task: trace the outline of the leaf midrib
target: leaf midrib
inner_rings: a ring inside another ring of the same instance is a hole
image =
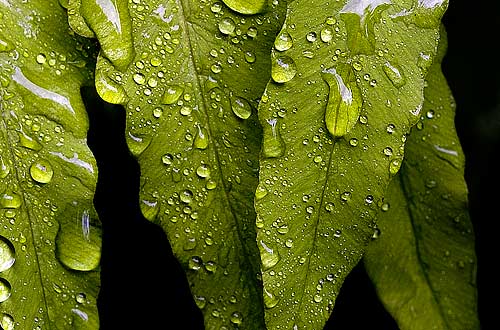
[[[210,123],[210,118],[206,110],[207,106],[205,98],[203,94],[200,78],[204,76],[198,72],[195,53],[193,48],[193,44],[188,25],[191,24],[199,26],[203,28],[201,25],[191,23],[185,13],[186,13],[183,0],[177,0],[180,10],[179,17],[184,27],[184,31],[189,49],[190,55],[189,57],[190,61],[193,66],[196,79],[196,87],[202,96],[201,111],[204,116],[205,116],[207,124],[207,128],[209,135],[209,144],[213,150],[217,165],[217,171],[219,175],[223,190],[224,201],[231,211],[231,217],[236,227],[244,258],[248,261],[247,263],[251,265],[250,258],[247,250],[246,250],[242,233],[242,227],[236,216],[228,194],[228,190],[224,178],[222,170],[223,167],[215,141],[213,139],[215,138],[212,132],[212,127]],[[227,214],[229,212],[223,212]]]

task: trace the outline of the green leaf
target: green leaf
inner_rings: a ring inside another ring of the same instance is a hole
[[[454,126],[455,105],[451,92],[441,71],[441,61],[446,49],[446,41],[443,30],[439,53],[429,71],[421,120],[410,134],[406,147],[406,155],[399,175],[391,182],[383,209],[378,218],[378,238],[370,245],[364,258],[366,268],[384,305],[393,316],[401,329],[480,329],[477,317],[476,263],[473,228],[467,209],[467,187],[464,178],[464,157]]]
[[[97,179],[96,163],[86,143],[88,124],[86,112],[79,92],[82,85],[92,80],[92,67],[88,61],[90,45],[74,37],[69,28],[65,11],[57,1],[28,2],[13,0],[1,0],[0,5],[0,218],[0,326],[4,329],[27,329],[41,328],[54,329],[99,329],[99,321],[96,304],[99,287],[99,268],[101,241],[101,227],[92,203]]]
[[[276,41],[272,56],[272,80],[268,85],[259,108],[259,118],[264,131],[256,205],[258,220],[257,240],[261,253],[267,328],[320,329],[329,317],[343,280],[360,259],[373,233],[377,206],[382,200],[391,178],[399,169],[403,156],[406,135],[419,118],[423,99],[424,78],[435,53],[439,36],[438,23],[447,3],[442,1],[424,2],[379,0],[375,1],[295,1],[288,2],[285,23]]]
[[[259,255],[255,240],[255,215],[253,197],[257,184],[258,158],[262,133],[256,114],[257,103],[270,77],[270,49],[284,16],[284,5],[271,5],[262,15],[244,16],[231,10],[221,2],[166,1],[149,1],[141,4],[129,3],[127,16],[125,7],[106,7],[110,14],[95,16],[91,26],[100,41],[106,37],[106,31],[118,25],[132,30],[132,39],[114,32],[115,38],[106,39],[110,44],[101,42],[102,50],[97,62],[96,87],[101,97],[108,102],[123,104],[127,113],[126,137],[130,151],[137,158],[141,168],[140,205],[144,216],[164,229],[174,252],[186,272],[194,300],[203,313],[206,329],[234,328],[263,329],[262,285],[259,276]],[[111,63],[127,63],[127,58],[110,58],[109,49],[133,49],[136,55],[128,67],[114,67]],[[96,6],[103,3],[82,0],[82,7],[92,6],[81,12],[89,23],[91,14],[105,10]],[[106,20],[104,16],[114,17],[117,21]]]

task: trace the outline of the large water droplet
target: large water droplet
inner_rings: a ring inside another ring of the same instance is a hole
[[[392,159],[389,164],[389,172],[392,176],[393,175],[397,174],[400,168],[402,163],[402,159],[398,157],[397,157],[393,159]]]
[[[234,114],[238,117],[242,119],[247,119],[251,116],[252,112],[252,108],[250,104],[246,99],[239,97],[231,97],[231,107]]]
[[[38,151],[42,149],[42,145],[36,140],[22,131],[18,131],[19,141],[20,145],[26,148],[36,151]]]
[[[196,271],[200,269],[203,263],[201,257],[197,256],[193,256],[193,257],[189,259],[188,264],[189,269],[194,270]]]
[[[158,202],[154,200],[153,201],[145,200],[145,199],[141,201],[140,206],[141,212],[145,218],[149,220],[150,221],[154,221],[159,212],[160,208],[160,206]]]
[[[61,263],[70,269],[81,271],[89,271],[94,269],[99,265],[101,254],[101,245],[102,233],[101,224],[92,206],[87,202],[81,204],[74,202],[62,209],[58,216],[59,228],[56,238],[56,256]]]
[[[51,165],[47,160],[43,159],[37,159],[30,167],[30,174],[33,180],[34,180],[40,183],[49,183],[51,180],[53,176],[53,170]]]
[[[14,330],[15,323],[14,319],[10,314],[4,313],[0,313],[0,325],[1,329],[6,330]]]
[[[20,207],[22,203],[22,199],[21,196],[13,192],[7,191],[0,196],[0,208],[16,209]]]
[[[259,245],[259,246],[261,257],[262,267],[264,271],[273,267],[279,262],[280,258],[280,257],[277,250],[272,248],[267,244],[264,241],[260,240]]]
[[[277,125],[277,119],[274,118],[267,120],[268,125],[264,125],[263,145],[262,150],[265,157],[272,158],[280,157],[284,154],[285,150],[285,144],[280,134],[279,129]]]
[[[137,157],[142,154],[151,143],[152,137],[147,135],[141,136],[135,135],[131,132],[129,131],[127,135],[128,135],[127,143],[130,151],[135,157]]]
[[[242,315],[238,312],[233,312],[230,317],[230,321],[234,324],[236,325],[240,325],[242,322]]]
[[[282,30],[275,40],[274,45],[275,49],[279,51],[285,51],[289,49],[293,46],[293,41],[291,35],[286,31]]]
[[[11,285],[6,279],[2,278],[0,278],[0,303],[6,301],[11,295]]]
[[[348,133],[354,126],[358,119],[362,104],[361,92],[355,81],[354,75],[350,66],[343,65],[338,67],[341,69],[344,74],[344,80],[334,67],[323,71],[321,76],[329,86],[329,92],[328,101],[325,114],[325,121],[328,131],[335,137],[341,137]]]
[[[210,176],[211,170],[209,165],[205,164],[201,164],[196,170],[197,175],[201,178],[206,178]]]
[[[203,150],[207,148],[209,144],[208,132],[205,129],[198,125],[198,131],[196,135],[194,140],[193,145],[195,148]]]
[[[241,14],[250,15],[257,14],[262,12],[266,9],[267,5],[267,0],[254,0],[250,1],[246,0],[222,0],[228,7],[237,12]]]
[[[296,64],[291,57],[287,56],[281,56],[273,59],[271,70],[271,75],[273,79],[276,83],[284,83],[289,81],[294,78],[297,72]]]
[[[178,85],[171,85],[167,86],[166,90],[163,96],[162,97],[161,102],[168,105],[176,103],[178,101],[184,90],[184,88]]]
[[[278,304],[279,300],[279,298],[273,293],[265,287],[263,289],[263,296],[264,304],[266,308],[270,309],[274,307]]]
[[[15,251],[14,247],[10,241],[6,238],[0,235],[0,272],[2,272],[10,268],[14,264],[15,260]]]
[[[396,64],[392,64],[388,62],[387,61],[383,67],[383,70],[386,75],[395,87],[399,88],[405,85],[406,81],[406,80],[400,68]]]
[[[218,27],[220,32],[226,35],[229,35],[233,33],[236,27],[234,22],[231,18],[227,17],[226,17],[219,22]]]

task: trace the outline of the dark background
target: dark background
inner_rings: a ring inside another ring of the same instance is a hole
[[[202,317],[192,300],[184,274],[171,252],[169,244],[163,231],[143,218],[138,207],[139,169],[135,160],[130,156],[124,139],[125,117],[123,109],[99,102],[93,91],[86,90],[90,120],[89,144],[97,160],[99,171],[99,178],[95,201],[103,226],[103,244],[101,268],[102,285],[98,303],[102,330],[117,329],[203,329]],[[476,250],[478,257],[478,269],[479,315],[483,330],[492,329],[497,319],[495,304],[498,287],[494,265],[498,257],[492,254],[493,243],[498,241],[499,235],[493,227],[499,219],[497,208],[500,201],[500,190],[496,189],[498,180],[496,153],[499,149],[500,135],[500,53],[498,47],[500,28],[499,9],[491,7],[497,1],[489,1],[488,7],[476,1],[451,0],[443,21],[447,29],[449,41],[448,51],[443,63],[443,70],[457,102],[456,127],[466,158],[465,176],[469,189],[470,212],[476,235]],[[360,265],[348,276],[337,300],[331,320],[324,329],[397,329],[395,323],[379,303],[372,286]]]

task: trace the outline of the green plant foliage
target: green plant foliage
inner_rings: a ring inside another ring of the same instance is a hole
[[[369,247],[364,257],[364,263],[382,301],[398,323],[401,329],[480,329],[477,317],[477,299],[475,286],[476,262],[473,230],[467,208],[467,188],[464,179],[464,158],[454,126],[455,103],[440,67],[446,48],[446,39],[442,36],[439,52],[426,77],[425,100],[420,121],[412,130],[406,146],[406,155],[401,170],[391,183],[381,212],[378,217],[376,239]]]
[[[391,178],[399,170],[403,157],[406,135],[419,118],[423,100],[424,77],[436,51],[440,25],[423,25],[424,16],[440,17],[445,2],[419,2],[416,7],[408,1],[354,1],[340,2],[295,0],[288,3],[285,23],[277,38],[273,52],[272,81],[268,84],[259,107],[259,118],[264,130],[262,156],[260,162],[259,188],[262,193],[255,202],[258,218],[257,242],[261,252],[267,329],[289,328],[321,328],[329,317],[343,280],[361,257],[373,233],[376,214]],[[311,8],[322,8],[311,13]]]
[[[141,166],[139,204],[144,217],[164,228],[173,252],[184,269],[194,301],[203,313],[205,329],[321,329],[329,318],[344,279],[362,257],[383,303],[402,329],[477,329],[474,239],[467,208],[467,190],[463,177],[464,158],[453,125],[454,103],[439,66],[445,51],[444,41],[437,56],[441,19],[449,3],[445,0],[255,0],[76,0],[44,1],[0,0],[0,329],[99,329],[97,307],[102,228],[92,203],[98,169],[86,142],[88,120],[79,91],[83,85],[93,84],[103,101],[122,105],[126,114],[125,136],[130,152]]]
[[[98,329],[99,323],[96,302],[99,286],[99,265],[101,250],[101,226],[92,204],[97,178],[96,162],[86,144],[86,135],[88,127],[87,115],[79,91],[82,85],[92,81],[93,68],[89,44],[77,39],[66,24],[66,14],[57,1],[29,2],[2,0],[0,6],[0,222],[0,328],[8,329]]]

